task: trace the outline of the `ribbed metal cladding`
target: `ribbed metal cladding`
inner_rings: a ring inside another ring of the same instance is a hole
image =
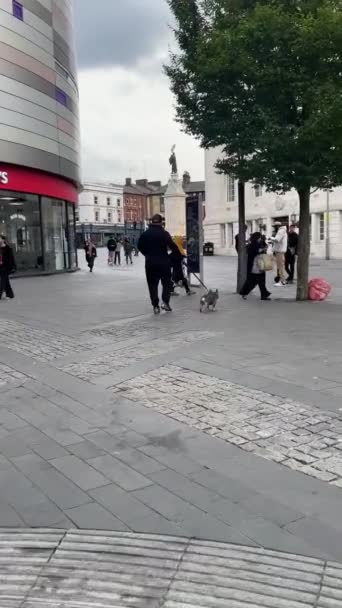
[[[12,0],[0,0],[0,151],[8,146],[6,155],[1,154],[0,161],[52,172],[72,180],[77,184],[80,180],[79,169],[79,100],[77,82],[72,7],[72,2],[64,0],[20,0],[18,5],[22,7],[21,19],[19,9],[14,7]]]
[[[0,531],[0,608],[247,608],[337,608],[342,606],[342,565],[313,558],[223,543],[198,541],[176,537],[74,530],[66,533],[52,530],[28,531]]]

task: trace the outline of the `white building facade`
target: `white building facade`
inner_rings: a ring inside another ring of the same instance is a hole
[[[79,196],[79,203],[77,213],[77,222],[80,224],[90,224],[94,226],[119,225],[124,225],[123,194],[123,186],[110,183],[106,183],[86,182],[83,186],[83,190]]]
[[[225,255],[236,255],[234,238],[238,231],[238,182],[229,176],[216,174],[215,164],[220,155],[220,149],[211,149],[206,152],[205,157],[206,189],[206,218],[204,224],[205,241],[210,241],[215,244],[215,253]],[[321,191],[314,192],[311,197],[311,255],[322,258],[326,256],[327,235],[329,240],[329,253],[332,258],[342,258],[342,188],[338,187],[331,192]],[[290,224],[299,222],[299,202],[297,193],[292,191],[283,195],[267,193],[263,187],[246,184],[246,222],[249,234],[259,230],[271,237],[274,220],[280,220]]]

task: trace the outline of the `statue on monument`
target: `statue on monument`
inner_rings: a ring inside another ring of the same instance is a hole
[[[171,166],[171,171],[172,175],[177,175],[178,173],[177,159],[176,156],[175,151],[176,145],[173,145],[171,149],[171,155],[169,159],[169,162]]]

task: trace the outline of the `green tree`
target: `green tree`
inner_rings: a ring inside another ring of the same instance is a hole
[[[224,156],[217,161],[218,170],[235,175],[242,183],[249,180],[265,185],[268,190],[282,193],[294,189],[298,192],[300,204],[300,228],[297,299],[304,301],[307,297],[310,245],[309,234],[311,189],[339,186],[342,182],[342,7],[341,1],[321,0],[261,0],[257,3],[252,0],[168,0],[176,19],[176,35],[180,51],[173,54],[167,70],[176,99],[178,120],[183,124],[186,131],[197,137],[204,148],[220,146]]]

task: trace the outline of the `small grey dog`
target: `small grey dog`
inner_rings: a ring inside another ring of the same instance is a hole
[[[219,293],[218,289],[215,290],[209,289],[207,293],[202,296],[200,302],[200,312],[202,313],[205,307],[206,308],[208,312],[210,309],[215,310],[217,302],[219,298]]]

